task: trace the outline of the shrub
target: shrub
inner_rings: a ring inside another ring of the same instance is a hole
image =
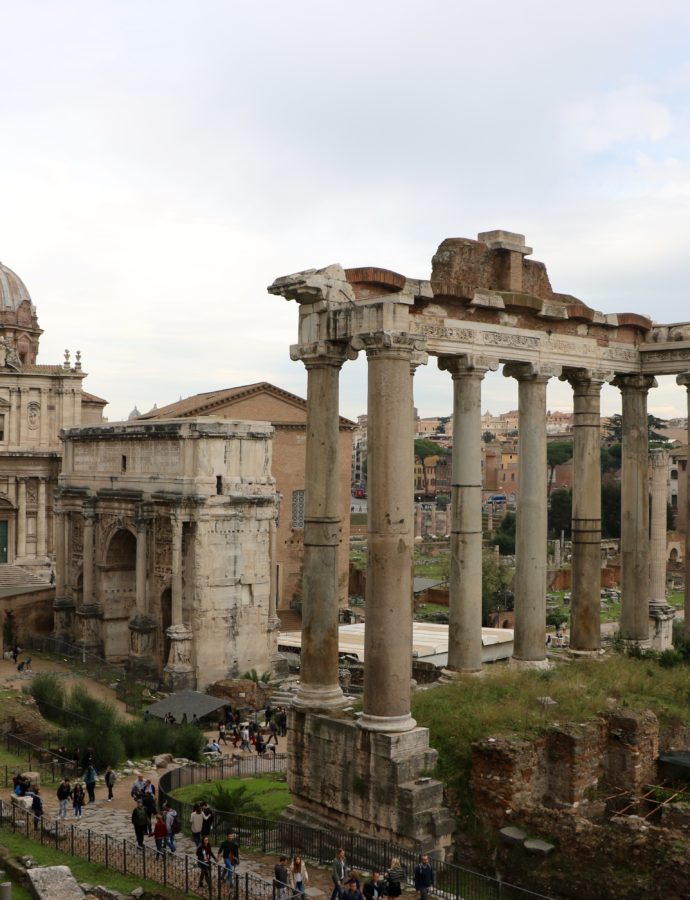
[[[28,691],[36,702],[42,715],[49,719],[61,719],[61,714],[65,701],[64,682],[53,673],[38,673],[32,678]]]

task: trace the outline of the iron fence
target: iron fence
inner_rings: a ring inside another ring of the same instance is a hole
[[[330,865],[340,847],[344,849],[349,866],[356,869],[385,871],[393,858],[399,858],[411,885],[412,874],[419,859],[421,847],[403,847],[369,836],[318,828],[291,821],[272,820],[215,809],[211,835],[214,840],[220,842],[230,830],[234,831],[240,844],[245,850],[292,857],[297,855],[321,865]],[[287,770],[287,754],[279,754],[274,759],[259,757],[185,766],[164,773],[159,780],[159,799],[161,803],[168,802],[177,811],[184,831],[191,834],[189,824],[193,805],[172,797],[172,792],[181,787],[237,776],[244,777]],[[434,875],[435,893],[444,898],[462,900],[550,900],[547,896],[499,880],[447,862],[431,859]]]
[[[224,866],[211,862],[208,868],[208,880],[199,887],[202,874],[196,858],[188,854],[161,851],[146,845],[140,849],[135,842],[55,819],[49,820],[44,817],[37,821],[32,813],[0,799],[0,826],[21,833],[41,844],[130,876],[154,882],[181,893],[226,900],[275,900],[276,891],[272,882],[249,873],[235,873],[227,877]]]
[[[58,755],[51,751],[34,744],[19,736],[12,734],[5,734],[4,741],[7,751],[26,759],[26,769],[40,773],[42,784],[55,784],[65,776],[73,777],[77,771],[76,763],[72,760]],[[16,771],[16,767],[4,765],[4,780],[5,788],[9,786]]]

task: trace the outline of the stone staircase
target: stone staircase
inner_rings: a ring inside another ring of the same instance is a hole
[[[20,566],[16,566],[8,564],[0,564],[0,588],[15,587],[22,587],[34,585],[49,585],[49,579],[24,568]]]

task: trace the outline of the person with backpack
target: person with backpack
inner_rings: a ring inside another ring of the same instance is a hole
[[[209,806],[207,802],[203,801],[200,806],[200,810],[203,819],[201,832],[203,837],[210,837],[210,834],[214,819],[214,815],[213,811]]]
[[[141,798],[137,800],[136,805],[132,812],[131,819],[134,828],[137,844],[140,849],[144,849],[144,837],[148,829],[148,817]]]
[[[59,802],[59,812],[58,814],[60,818],[67,818],[67,807],[69,798],[72,796],[72,789],[68,778],[64,777],[57,789],[57,798]]]
[[[169,802],[164,805],[164,812],[167,831],[167,845],[172,853],[176,852],[175,836],[181,832],[181,824],[177,812],[171,808]]]
[[[198,888],[202,889],[205,880],[210,892],[212,885],[210,867],[210,860],[217,861],[216,857],[212,850],[208,834],[202,838],[202,842],[197,848],[196,853],[198,862],[197,863],[200,870]]]
[[[42,799],[40,796],[40,789],[36,787],[32,801],[32,810],[34,817],[34,830],[38,830],[43,814],[43,806]]]
[[[428,900],[429,890],[434,886],[434,871],[430,864],[429,855],[423,854],[419,863],[415,867],[413,876],[414,880],[414,885],[419,894],[419,900]]]

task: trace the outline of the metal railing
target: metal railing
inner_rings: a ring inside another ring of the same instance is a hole
[[[269,854],[299,855],[321,865],[329,865],[340,848],[344,848],[349,867],[360,870],[386,870],[392,858],[399,858],[411,885],[414,868],[419,860],[420,848],[403,847],[369,836],[323,829],[288,821],[277,821],[215,809],[211,835],[214,841],[221,841],[229,830],[234,830],[243,849]],[[288,754],[279,754],[274,759],[261,757],[231,759],[205,764],[184,766],[164,773],[159,780],[159,800],[170,804],[177,812],[185,832],[189,834],[189,822],[193,805],[172,797],[172,792],[181,787],[232,777],[245,777],[286,770]],[[547,896],[499,880],[447,862],[431,859],[434,875],[435,893],[445,898],[463,900],[548,900]]]
[[[13,753],[20,758],[26,758],[26,769],[40,773],[42,784],[53,784],[59,781],[66,775],[72,777],[79,769],[74,761],[58,755],[51,751],[34,744],[19,736],[12,734],[6,734],[3,739],[8,752]],[[4,780],[5,788],[9,786],[16,771],[16,767],[4,765]]]
[[[116,837],[57,819],[35,818],[32,813],[0,799],[0,826],[21,833],[43,845],[106,867],[122,874],[148,880],[185,894],[212,898],[231,898],[235,900],[274,900],[276,891],[272,882],[248,873],[235,873],[227,878],[225,867],[210,861],[207,878],[200,889],[201,870],[195,856],[160,851],[147,845],[140,849],[134,841]]]

